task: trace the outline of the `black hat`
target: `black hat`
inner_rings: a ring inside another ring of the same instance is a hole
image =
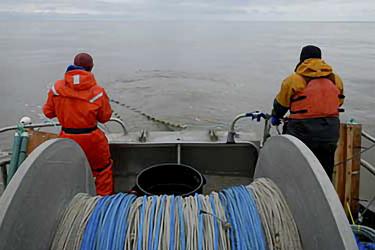
[[[308,45],[304,47],[303,47],[301,51],[300,58],[300,62],[302,62],[307,59],[312,58],[317,58],[321,59],[321,52],[320,48],[312,45]]]

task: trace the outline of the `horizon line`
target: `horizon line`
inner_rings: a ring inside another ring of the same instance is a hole
[[[169,17],[171,18],[141,17],[127,17],[119,15],[101,14],[91,14],[69,13],[44,13],[22,12],[14,12],[4,11],[0,10],[1,15],[0,20],[5,20],[11,17],[18,17],[22,16],[24,20],[31,19],[65,20],[80,21],[90,20],[91,21],[95,20],[102,21],[146,21],[175,22],[216,22],[220,21],[225,22],[285,22],[320,23],[371,23],[375,22],[375,18],[374,20],[365,19],[361,20],[349,19],[333,19],[329,20],[309,19],[301,20],[303,19],[287,19],[283,18],[277,19],[248,19],[238,18],[240,19],[232,18],[209,18],[211,17],[203,18],[177,18]]]

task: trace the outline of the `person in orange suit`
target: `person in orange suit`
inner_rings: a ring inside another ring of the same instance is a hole
[[[45,116],[51,119],[57,117],[62,127],[59,137],[72,139],[79,144],[85,153],[90,165],[95,181],[97,194],[102,195],[108,195],[113,193],[112,159],[111,159],[108,141],[104,133],[97,127],[97,122],[106,123],[110,119],[112,112],[108,96],[103,88],[97,84],[94,76],[91,72],[94,66],[92,57],[86,53],[81,53],[75,56],[73,65],[68,66],[65,74],[64,79],[56,81],[49,91],[47,100],[43,107],[43,112]]]

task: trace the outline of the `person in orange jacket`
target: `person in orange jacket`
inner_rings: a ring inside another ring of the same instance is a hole
[[[47,100],[43,107],[43,112],[47,118],[52,118],[57,117],[62,127],[59,137],[72,139],[79,144],[85,153],[90,165],[95,181],[97,194],[102,195],[108,195],[113,193],[112,159],[111,159],[108,141],[105,135],[97,126],[98,122],[103,123],[107,122],[111,118],[112,112],[108,96],[103,88],[97,84],[94,76],[91,72],[94,65],[92,57],[86,53],[80,53],[74,57],[74,65],[68,66],[65,74],[64,79],[56,81],[49,91]]]
[[[339,137],[339,130],[340,124],[339,115],[340,107],[344,101],[344,89],[342,80],[325,61],[321,59],[321,49],[313,45],[309,45],[302,48],[300,56],[300,60],[295,69],[295,72],[287,77],[282,83],[281,88],[274,101],[271,121],[272,125],[279,125],[282,117],[289,111],[289,115],[284,125],[284,133],[295,136],[307,145],[319,160],[331,180],[332,178],[334,163],[334,157]]]

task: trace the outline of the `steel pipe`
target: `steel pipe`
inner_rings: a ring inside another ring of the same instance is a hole
[[[57,123],[40,123],[25,125],[22,126],[25,128],[35,128],[52,127],[61,126],[60,123],[56,122]],[[122,128],[124,135],[128,134],[127,133],[127,130],[125,124],[120,119],[116,118],[112,118],[108,121],[118,123]],[[6,127],[0,128],[0,133],[6,132],[8,131],[17,130],[19,126],[10,126]]]
[[[362,131],[361,135],[365,138],[372,142],[373,143],[375,143],[375,137],[371,136],[370,134],[363,130]]]
[[[365,160],[361,159],[361,166],[365,167],[371,174],[375,176],[375,167],[371,164]]]

